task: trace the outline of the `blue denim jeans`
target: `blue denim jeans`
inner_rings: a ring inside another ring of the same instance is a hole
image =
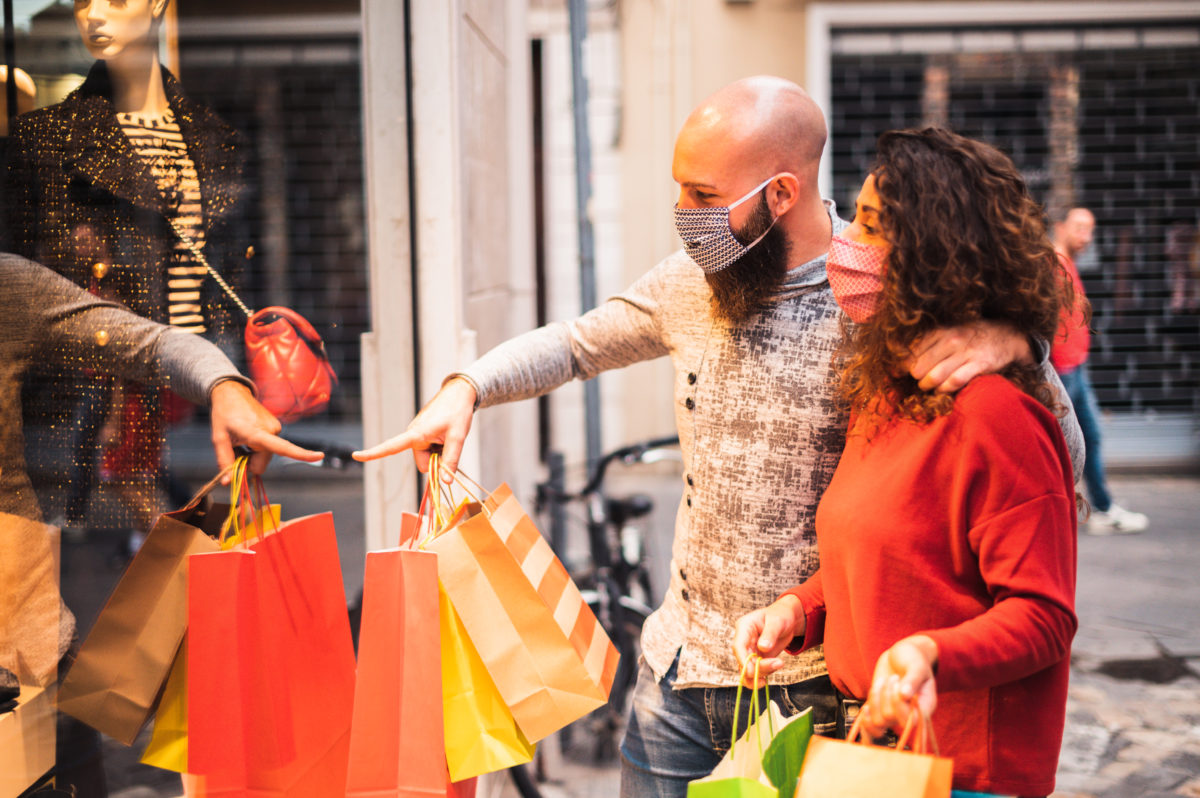
[[[620,795],[624,798],[685,798],[688,782],[709,775],[730,747],[737,687],[673,689],[678,663],[677,659],[659,682],[644,661],[640,663],[628,726],[621,747],[622,766]],[[838,696],[827,675],[783,687],[771,687],[770,696],[786,717],[796,714],[813,706],[815,731],[830,736],[836,729]],[[738,733],[743,733],[748,721],[751,691],[743,691]]]
[[[1085,455],[1084,479],[1089,499],[1094,510],[1105,513],[1111,508],[1112,500],[1107,486],[1101,448],[1100,409],[1088,375],[1087,365],[1085,364],[1074,370],[1060,376],[1074,409],[1084,439]]]

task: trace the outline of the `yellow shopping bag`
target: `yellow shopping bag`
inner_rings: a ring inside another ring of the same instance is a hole
[[[156,711],[151,739],[140,759],[144,764],[181,773],[187,770],[187,640],[185,636],[168,677]]]
[[[458,781],[531,761],[535,747],[522,734],[473,645],[443,588],[439,583],[439,614],[441,629],[442,684],[445,745],[448,769],[452,781]]]

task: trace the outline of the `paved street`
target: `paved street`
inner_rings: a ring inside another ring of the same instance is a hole
[[[1108,538],[1080,536],[1078,606],[1081,625],[1075,643],[1067,729],[1056,795],[1062,798],[1127,798],[1200,795],[1200,579],[1200,476],[1125,475],[1112,479],[1120,503],[1151,515],[1151,528],[1145,535]],[[274,466],[268,485],[272,499],[283,504],[285,517],[332,509],[337,526],[348,599],[353,599],[361,583],[363,510],[357,471],[333,472],[294,465]],[[109,531],[80,544],[66,543],[63,554],[64,592],[86,627],[120,573],[108,560],[120,536]],[[565,752],[550,751],[543,769],[549,780],[542,785],[546,798],[606,798],[617,793],[617,769],[613,761],[595,763],[587,740],[575,735],[580,744]],[[140,744],[129,750],[108,740],[105,754],[112,794],[124,798],[150,798],[180,794],[178,777],[136,763]],[[653,519],[655,537],[648,543],[660,571],[664,568],[671,527],[673,483],[670,477],[636,480],[637,490],[651,489],[658,502]],[[485,783],[480,796],[517,796],[507,778]]]

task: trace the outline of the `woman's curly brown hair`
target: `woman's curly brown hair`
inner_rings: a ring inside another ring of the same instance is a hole
[[[873,169],[880,203],[878,223],[891,246],[881,300],[873,317],[849,332],[841,388],[855,410],[897,414],[921,422],[949,412],[954,398],[921,390],[904,365],[915,342],[935,328],[961,325],[980,320],[1004,320],[1023,333],[1052,341],[1064,309],[1074,302],[1071,284],[1046,233],[1042,209],[1035,203],[1011,160],[993,146],[935,127],[884,132],[880,137]],[[1058,410],[1054,394],[1038,367],[1013,365],[1003,374],[1048,407]]]

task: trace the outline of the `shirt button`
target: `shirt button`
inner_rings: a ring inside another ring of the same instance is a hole
[[[688,384],[695,384],[697,380],[697,374],[693,372],[687,375],[687,380]]]
[[[692,475],[688,474],[686,477],[686,482],[688,486],[694,486],[694,483]]]
[[[689,410],[693,410],[695,405],[694,400],[689,396],[685,401],[685,407]]]
[[[106,346],[110,339],[109,333],[105,330],[99,330],[94,334],[95,341],[98,346],[102,347]]]
[[[104,262],[97,262],[93,265],[92,270],[93,276],[97,279],[103,279],[109,272],[111,268],[110,265]]]
[[[685,572],[681,569],[680,568],[679,574],[681,579],[685,581],[686,581],[687,577]]]
[[[686,499],[686,503],[688,507],[692,507],[692,499],[689,495]]]
[[[689,599],[689,593],[687,589],[683,589],[681,592],[681,596],[684,601],[688,601]]]

